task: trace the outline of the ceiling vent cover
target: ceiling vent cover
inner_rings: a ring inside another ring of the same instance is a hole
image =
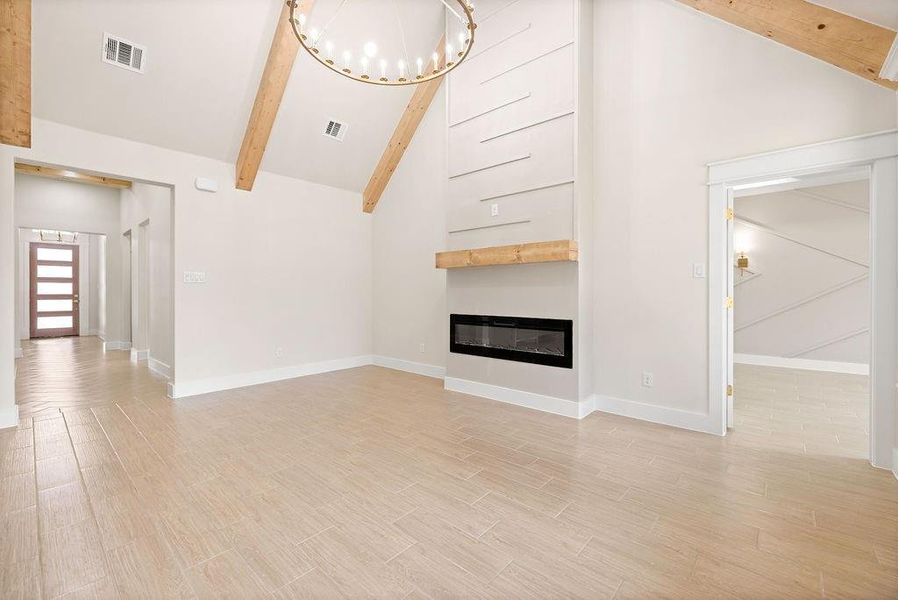
[[[329,120],[324,132],[323,135],[337,140],[342,142],[344,138],[348,126],[344,123],[333,120]]]
[[[135,44],[120,37],[104,33],[102,56],[103,61],[110,64],[139,73],[144,73],[145,62],[146,47]]]

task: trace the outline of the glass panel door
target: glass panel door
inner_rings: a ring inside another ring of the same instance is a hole
[[[31,338],[73,336],[78,335],[79,329],[79,263],[78,246],[60,244],[30,243],[30,334]]]

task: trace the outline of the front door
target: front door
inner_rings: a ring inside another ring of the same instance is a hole
[[[78,246],[35,242],[30,244],[30,338],[73,336],[79,335],[79,267]]]

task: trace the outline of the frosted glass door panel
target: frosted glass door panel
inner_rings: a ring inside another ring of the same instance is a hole
[[[73,316],[54,316],[52,317],[37,317],[37,327],[39,330],[48,329],[56,329],[71,328],[73,325]]]

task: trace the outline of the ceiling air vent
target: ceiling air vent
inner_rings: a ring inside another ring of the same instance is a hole
[[[327,125],[323,134],[324,135],[342,142],[343,140],[348,126],[344,123],[339,122],[334,120],[330,120]]]
[[[144,73],[146,47],[134,44],[117,36],[104,33],[102,60],[105,62],[126,69],[140,73]]]

